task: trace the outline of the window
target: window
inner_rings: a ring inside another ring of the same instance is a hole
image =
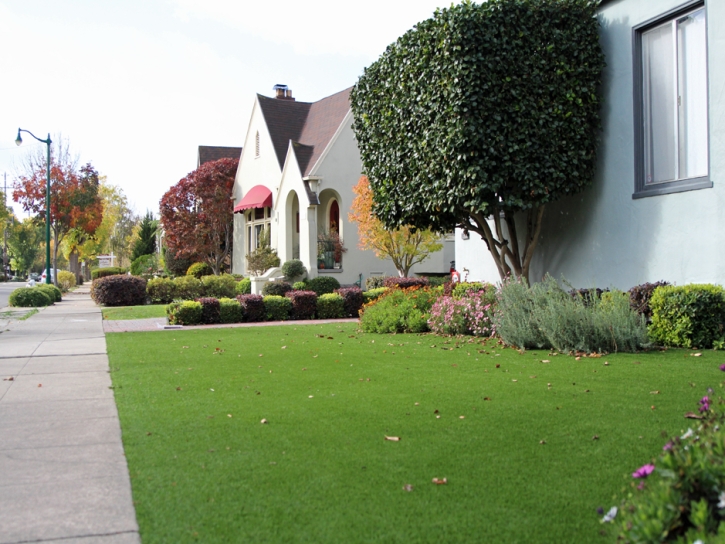
[[[263,208],[258,208],[250,209],[245,212],[245,216],[247,232],[247,244],[246,248],[248,254],[252,252],[263,244],[265,235],[271,237],[271,208],[267,207]]]
[[[340,225],[339,221],[340,217],[339,205],[337,200],[333,200],[330,206],[329,213],[329,231],[339,233],[340,229]]]
[[[635,91],[636,125],[638,147],[635,198],[710,187],[709,168],[706,14],[704,6],[691,2],[687,6],[652,22],[635,29],[635,60],[639,74]]]

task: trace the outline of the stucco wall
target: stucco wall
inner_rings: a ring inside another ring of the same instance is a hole
[[[680,284],[695,282],[725,283],[725,223],[723,209],[725,190],[721,177],[725,169],[725,101],[725,2],[707,1],[709,66],[710,176],[714,188],[636,199],[631,198],[634,191],[634,149],[633,60],[632,28],[683,4],[682,0],[614,0],[600,9],[601,39],[607,62],[603,80],[603,133],[599,152],[598,171],[592,186],[584,192],[549,205],[545,215],[542,234],[532,266],[531,280],[539,280],[547,271],[556,277],[563,275],[575,286],[628,288],[636,284],[663,279]],[[486,254],[486,262],[493,264],[483,242],[462,242],[456,233],[458,266],[480,261],[480,255]],[[490,276],[490,270],[479,275]]]

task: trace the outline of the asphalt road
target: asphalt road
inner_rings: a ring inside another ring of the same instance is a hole
[[[0,308],[8,307],[8,299],[11,292],[20,287],[24,287],[26,285],[25,283],[7,282],[0,282]]]

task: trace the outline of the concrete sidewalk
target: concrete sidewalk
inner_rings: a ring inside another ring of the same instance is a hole
[[[123,452],[119,422],[111,385],[101,313],[90,299],[88,287],[82,287],[59,302],[24,321],[14,321],[0,335],[0,544],[38,542],[131,544],[140,542],[133,504],[126,460]]]

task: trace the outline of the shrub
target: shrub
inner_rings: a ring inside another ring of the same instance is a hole
[[[709,348],[717,341],[722,341],[725,334],[725,294],[722,287],[709,284],[691,284],[683,286],[662,286],[655,289],[650,301],[652,313],[652,323],[649,329],[650,336],[654,342],[667,346]]]
[[[198,279],[201,279],[202,276],[210,275],[214,274],[211,268],[207,263],[198,262],[193,264],[187,269],[186,274],[188,276],[193,276]]]
[[[633,310],[637,311],[640,315],[644,315],[648,323],[651,323],[652,313],[650,306],[650,301],[655,289],[658,287],[670,285],[667,281],[659,281],[654,283],[645,283],[633,287],[628,291],[630,298],[630,303]]]
[[[135,276],[121,275],[116,275],[97,279],[92,282],[91,291],[91,296],[96,303],[108,306],[126,306],[141,305],[145,304],[146,296],[146,280]]]
[[[202,323],[202,315],[203,313],[202,304],[196,301],[182,301],[169,304],[166,309],[169,324],[182,325],[196,325]]]
[[[368,304],[372,302],[378,298],[389,289],[385,287],[378,287],[380,288],[370,289],[363,292],[363,298],[364,304]]]
[[[429,312],[437,296],[435,292],[429,288],[420,288],[415,287],[406,289],[389,289],[384,294],[374,301],[364,306],[361,315],[361,326],[364,332],[382,333],[423,332],[428,330],[427,321],[429,317]]]
[[[664,445],[662,452],[653,464],[645,465],[631,475],[641,481],[635,489],[634,480],[628,492],[629,497],[619,508],[621,515],[614,518],[619,542],[722,542],[725,531],[725,518],[722,507],[725,502],[725,422],[724,401],[720,398],[717,404],[707,395],[699,403],[699,409],[703,418],[695,430],[690,429],[681,436],[675,436]]]
[[[126,268],[116,267],[107,267],[105,268],[100,268],[92,270],[91,274],[92,280],[113,275],[117,275],[126,274],[127,272]]]
[[[494,307],[486,293],[485,288],[478,291],[469,290],[459,297],[445,296],[441,297],[433,304],[428,321],[428,325],[432,331],[439,334],[460,335],[491,336],[494,332],[493,318]]]
[[[166,278],[153,278],[147,281],[147,296],[152,304],[167,304],[173,301],[177,296],[177,291],[176,286],[173,280]]]
[[[251,294],[251,278],[244,278],[237,282],[236,287],[236,294],[240,295],[247,294]]]
[[[270,237],[271,233],[269,228],[264,228],[259,241],[260,245],[254,251],[246,256],[247,264],[247,270],[254,276],[260,276],[269,269],[280,265],[280,260],[275,249],[271,248],[270,241]]]
[[[265,312],[265,316],[268,321],[283,321],[289,319],[290,314],[292,307],[292,303],[290,299],[283,296],[275,295],[268,295],[263,297],[263,300]]]
[[[428,278],[424,277],[386,277],[383,282],[383,286],[390,288],[397,287],[404,289],[412,287],[425,287],[429,285]]]
[[[287,279],[290,280],[301,277],[306,273],[306,269],[304,265],[301,260],[297,259],[293,259],[285,262],[282,266],[282,272]]]
[[[307,290],[307,283],[303,281],[300,281],[293,283],[292,288],[293,290],[302,291]]]
[[[265,284],[262,290],[263,295],[285,296],[285,294],[292,290],[292,286],[288,282],[280,281],[275,281],[273,282],[269,282]]]
[[[336,293],[343,297],[344,303],[344,312],[347,317],[358,317],[364,302],[362,290],[358,287],[351,287],[347,288],[341,288],[334,291]]]
[[[296,291],[292,290],[285,295],[291,302],[291,318],[297,320],[313,319],[314,317],[317,306],[317,296],[315,292],[302,290]]]
[[[619,291],[603,294],[601,300],[592,292],[588,298],[580,295],[572,296],[562,289],[553,278],[547,275],[543,281],[529,288],[524,283],[516,281],[503,282],[499,294],[498,307],[495,317],[495,329],[506,343],[522,348],[554,348],[565,353],[573,351],[594,352],[632,352],[646,345],[647,339],[645,319],[630,309],[628,295]]]
[[[39,289],[47,295],[51,299],[51,303],[56,302],[60,302],[62,299],[62,294],[61,290],[57,287],[51,284],[45,284],[41,283],[36,285],[36,288]]]
[[[366,290],[370,290],[377,289],[384,287],[384,282],[387,277],[383,275],[381,276],[371,276],[365,279],[365,284]]]
[[[436,287],[444,285],[447,282],[451,280],[449,275],[444,276],[426,276],[429,286]]]
[[[39,289],[35,288],[22,287],[14,290],[9,297],[9,305],[15,307],[43,307],[51,305],[53,302],[49,296],[46,293]]]
[[[315,292],[318,296],[318,297],[324,294],[328,294],[333,293],[335,289],[340,289],[340,283],[336,278],[329,276],[319,276],[307,281],[307,289]]]
[[[220,322],[220,304],[219,300],[213,297],[201,297],[195,301],[201,304],[202,310],[201,323],[206,324],[216,324]]]
[[[220,323],[238,323],[242,321],[242,310],[239,301],[233,298],[219,298],[220,310]]]
[[[319,296],[317,300],[317,313],[318,319],[332,319],[343,318],[345,314],[344,298],[338,294],[332,293],[327,293]]]
[[[236,294],[237,283],[231,275],[225,274],[216,276],[210,275],[201,277],[202,290],[204,297],[225,298],[233,298]]]
[[[175,289],[174,298],[185,300],[194,300],[201,297],[203,294],[203,290],[201,281],[193,276],[181,276],[173,280]]]
[[[262,295],[244,294],[236,297],[240,304],[242,313],[243,321],[248,322],[254,322],[263,321],[265,318],[265,307]]]
[[[588,306],[592,304],[596,300],[601,300],[603,294],[611,291],[608,289],[604,289],[597,288],[587,289],[581,288],[583,289],[572,289],[569,291],[569,295],[574,298],[580,297],[583,303]]]
[[[62,291],[65,292],[76,286],[76,276],[74,273],[67,271],[58,271],[58,283]]]
[[[149,254],[147,255],[142,255],[137,258],[131,263],[130,270],[131,274],[137,276],[143,276],[150,277],[158,270],[158,260],[156,254]]]

